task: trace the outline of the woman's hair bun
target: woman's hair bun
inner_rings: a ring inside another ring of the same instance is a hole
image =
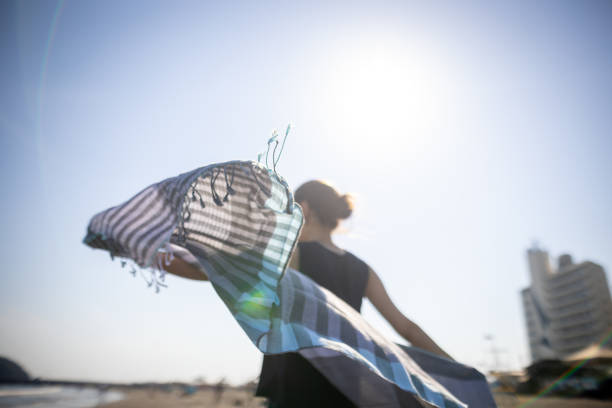
[[[337,202],[336,214],[339,219],[344,219],[348,218],[352,214],[353,208],[353,200],[352,196],[348,194],[340,195]]]
[[[294,193],[295,200],[300,203],[306,202],[309,206],[316,214],[318,219],[325,225],[336,228],[340,220],[348,218],[352,214],[353,208],[353,197],[349,194],[340,195],[332,186],[325,182],[318,180],[311,180],[301,185]]]

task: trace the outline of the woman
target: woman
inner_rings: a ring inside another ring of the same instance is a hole
[[[163,270],[187,278],[212,281],[215,291],[254,345],[267,356],[264,362],[258,394],[268,396],[272,406],[290,407],[353,406],[346,396],[361,406],[412,406],[426,404],[445,407],[478,406],[495,406],[485,377],[472,368],[435,356],[431,352],[448,357],[420,328],[400,313],[390,300],[378,276],[360,259],[336,246],[330,237],[340,221],[352,213],[351,197],[340,195],[325,183],[313,181],[299,188],[295,195],[303,210],[294,201],[285,181],[274,171],[252,161],[232,161],[202,167],[152,184],[125,202],[94,215],[88,225],[84,243],[92,248],[108,251],[112,257],[119,257],[123,267],[130,261],[133,274],[140,265],[150,272],[149,286],[163,287]],[[384,338],[365,322],[358,312],[365,295],[395,329],[417,348],[403,348]]]
[[[303,209],[304,223],[297,248],[293,255],[290,266],[304,274],[342,299],[359,312],[363,297],[367,297],[398,333],[413,345],[450,359],[449,355],[442,350],[420,327],[403,315],[391,301],[379,277],[367,264],[351,253],[340,248],[333,243],[332,234],[341,220],[350,217],[353,207],[350,195],[341,195],[331,186],[315,179],[304,184],[295,191],[295,199]],[[264,360],[257,395],[265,396],[270,399],[270,407],[323,406],[335,407],[354,406],[351,402],[325,379],[308,361],[295,352],[286,354],[264,356]]]
[[[340,195],[332,186],[315,179],[304,184],[295,191],[294,197],[303,209],[304,223],[299,240],[289,266],[301,272],[323,287],[329,290],[356,310],[360,310],[363,298],[367,297],[370,301],[400,335],[415,346],[450,359],[448,355],[417,325],[401,313],[390,299],[379,277],[367,264],[351,253],[340,248],[333,243],[332,234],[338,226],[340,221],[349,217],[352,212],[353,206],[350,195]],[[354,405],[307,361],[297,353],[287,353],[279,355],[266,355],[264,359],[257,394],[269,398],[271,407],[350,407]],[[170,265],[165,267],[168,272],[191,279],[206,280],[205,276],[178,256]]]

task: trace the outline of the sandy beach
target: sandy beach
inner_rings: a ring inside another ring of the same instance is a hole
[[[266,400],[262,398],[254,397],[252,391],[248,391],[241,389],[228,388],[221,395],[220,399],[217,402],[214,390],[202,390],[192,395],[183,395],[178,391],[167,392],[156,390],[134,390],[126,391],[122,390],[125,396],[123,400],[104,405],[104,408],[139,408],[143,407],[152,408],[199,408],[206,407],[223,408],[238,407],[249,408],[262,407],[266,406]]]
[[[266,399],[254,397],[250,391],[229,388],[223,393],[217,404],[215,400],[215,394],[213,390],[204,390],[189,396],[181,396],[181,393],[175,391],[171,392],[137,390],[131,391],[125,391],[125,399],[104,406],[104,408],[196,408],[227,408],[242,407],[247,408],[266,407]],[[612,401],[604,401],[588,399],[567,399],[551,397],[546,397],[534,401],[525,406],[532,408],[608,408],[612,407]],[[499,408],[519,408],[533,398],[528,396],[518,396],[510,394],[495,394],[495,398]]]
[[[540,408],[608,408],[612,407],[612,401],[607,401],[582,398],[569,398],[547,397],[534,400],[533,396],[529,396],[508,394],[496,394],[494,396],[499,408],[520,408],[518,407]]]

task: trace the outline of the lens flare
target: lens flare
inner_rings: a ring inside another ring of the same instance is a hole
[[[42,140],[42,114],[45,89],[46,85],[48,64],[50,54],[54,41],[59,21],[64,8],[65,0],[59,0],[56,5],[51,21],[47,35],[43,54],[42,63],[39,76],[38,90],[36,100],[36,146],[39,162],[42,166],[43,149],[44,151]]]
[[[570,369],[563,374],[554,382],[532,398],[522,404],[517,408],[522,408],[526,407],[530,405],[539,399],[548,394],[564,381],[571,377],[574,373],[591,360],[593,358],[588,358],[581,361],[575,366]],[[612,330],[607,333],[607,334],[604,338],[599,344],[600,347],[604,345],[609,342],[612,337]]]
[[[253,318],[264,318],[269,309],[270,298],[262,291],[257,289],[244,298],[249,299],[241,303],[240,307],[240,311]]]

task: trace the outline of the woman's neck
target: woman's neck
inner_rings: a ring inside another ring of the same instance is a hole
[[[343,252],[343,250],[335,245],[332,240],[331,235],[332,231],[329,227],[325,227],[318,224],[312,224],[308,225],[305,225],[300,235],[299,242],[310,242],[315,241],[320,243],[329,248],[338,252]]]

